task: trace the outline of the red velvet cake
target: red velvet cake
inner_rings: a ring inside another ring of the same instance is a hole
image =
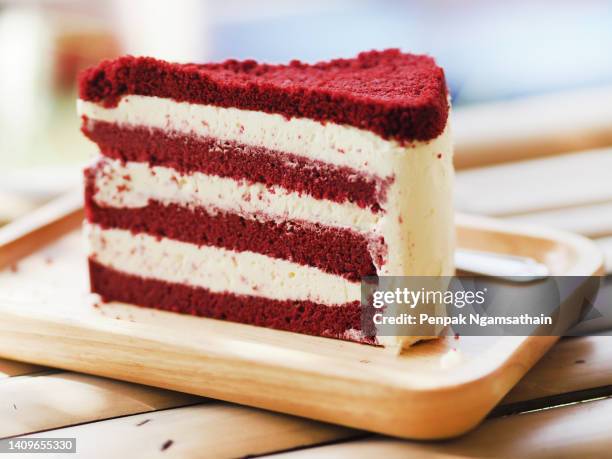
[[[84,72],[80,80],[79,109],[85,135],[99,146],[100,155],[86,171],[86,207],[91,287],[102,299],[321,336],[400,347],[413,342],[419,337],[383,337],[361,330],[360,278],[375,275],[451,275],[453,267],[452,152],[448,123],[449,105],[443,72],[431,58],[389,50],[363,53],[356,57],[309,65],[294,61],[287,65],[269,65],[248,61],[229,61],[219,64],[173,64],[149,58],[126,57],[104,62]]]

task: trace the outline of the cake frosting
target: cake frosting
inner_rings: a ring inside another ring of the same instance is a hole
[[[394,138],[401,141],[430,140],[438,136],[446,125],[449,110],[448,95],[443,70],[428,56],[401,53],[395,49],[365,52],[352,59],[340,59],[309,65],[295,60],[287,65],[260,64],[252,60],[243,61],[229,60],[222,63],[202,64],[177,64],[160,61],[152,58],[128,56],[104,62],[83,72],[79,84],[79,98],[112,108],[127,94],[161,97],[177,101],[281,114],[286,118],[300,118],[353,126],[373,132],[383,138]]]

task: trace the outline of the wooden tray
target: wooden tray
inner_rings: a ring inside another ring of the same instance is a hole
[[[375,347],[145,309],[122,304],[96,305],[88,293],[85,258],[78,227],[82,217],[78,196],[71,195],[53,203],[24,219],[0,230],[0,300],[0,356],[191,393],[407,438],[435,439],[456,436],[476,426],[496,404],[558,339],[554,337],[464,337],[420,343],[398,357]],[[531,256],[548,265],[554,274],[591,275],[601,272],[602,258],[595,245],[581,237],[550,230],[519,229],[491,220],[461,216],[458,220],[459,245],[463,247]],[[446,352],[460,352],[461,357],[454,366],[442,365]]]

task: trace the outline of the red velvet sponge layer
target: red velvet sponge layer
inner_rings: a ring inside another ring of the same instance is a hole
[[[106,122],[85,119],[81,130],[99,146],[101,153],[108,157],[125,161],[146,162],[153,166],[170,167],[182,173],[200,172],[216,176],[280,186],[290,191],[308,194],[318,199],[325,199],[337,202],[352,202],[363,208],[368,207],[377,212],[384,203],[387,189],[393,178],[382,179],[367,176],[347,167],[339,167],[322,162],[309,160],[290,153],[274,151],[261,147],[254,147],[216,139],[193,136],[142,127],[129,127]]]
[[[84,71],[79,77],[79,97],[84,100],[96,102],[108,107],[115,106],[123,95],[131,94],[169,98],[179,101],[275,113],[290,117],[301,117],[323,122],[332,122],[369,130],[387,139],[392,138],[403,142],[431,140],[441,134],[446,124],[449,110],[444,72],[430,57],[402,53],[394,48],[389,50],[364,52],[351,59],[339,59],[310,65],[295,60],[287,65],[260,64],[252,60],[242,61],[231,60],[215,64],[176,64],[145,57],[128,56],[102,62],[97,66]]]
[[[236,214],[218,211],[212,214],[199,207],[191,208],[151,201],[146,207],[130,208],[99,207],[93,198],[95,188],[94,179],[95,169],[86,172],[86,216],[89,222],[98,224],[105,228],[121,228],[135,233],[145,233],[158,237],[164,237],[194,244],[221,247],[239,252],[250,251],[315,267],[332,274],[340,275],[352,281],[358,281],[364,276],[376,275],[373,255],[378,263],[383,263],[385,250],[383,241],[370,240],[363,235],[347,229],[333,228],[308,222],[294,221],[277,222],[260,218],[248,220]]]
[[[308,301],[272,300],[259,297],[212,292],[206,289],[130,275],[104,266],[91,259],[89,263],[91,288],[93,292],[98,294],[106,301],[118,301],[156,309],[236,322],[324,337],[338,338],[350,338],[344,333],[350,330],[361,330],[362,310],[359,301],[341,305],[327,306]],[[358,342],[374,343],[374,338],[363,336]],[[355,339],[355,332],[349,337]]]

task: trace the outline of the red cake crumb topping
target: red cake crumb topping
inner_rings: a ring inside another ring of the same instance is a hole
[[[216,64],[176,64],[145,57],[128,56],[106,61],[81,73],[79,84],[79,95],[81,99],[100,103],[108,107],[115,106],[123,95],[131,94],[169,98],[179,101],[276,113],[289,117],[299,117],[350,125],[371,131],[387,139],[392,138],[401,141],[429,140],[438,136],[444,129],[448,114],[447,90],[443,71],[431,57],[401,53],[397,48],[388,50],[364,52],[352,59],[339,59],[310,65],[295,60],[287,65],[260,64],[252,60],[242,61],[230,60]]]

